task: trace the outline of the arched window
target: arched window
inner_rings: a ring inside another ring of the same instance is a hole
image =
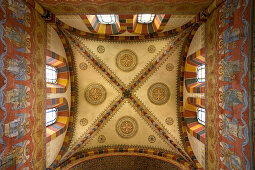
[[[155,14],[138,14],[138,23],[147,23],[147,24],[152,22],[154,20],[155,16]]]
[[[57,79],[57,69],[54,67],[47,65],[46,66],[46,82],[49,83],[56,83]]]
[[[57,109],[55,108],[50,108],[52,109],[47,109],[46,112],[46,126],[48,126],[56,122],[57,116]]]
[[[198,82],[205,82],[205,65],[202,65],[198,67],[197,70],[197,78]]]
[[[200,107],[197,109],[197,119],[200,124],[205,125],[205,109]]]
[[[116,18],[114,14],[107,14],[105,15],[97,15],[97,17],[100,23],[105,24],[114,24],[116,22]]]

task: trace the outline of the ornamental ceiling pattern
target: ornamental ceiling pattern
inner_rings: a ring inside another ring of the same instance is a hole
[[[178,64],[186,34],[186,30],[178,35],[164,39],[143,41],[123,42],[114,42],[93,40],[83,38],[68,32],[65,32],[68,38],[75,59],[77,76],[78,92],[78,102],[77,113],[75,117],[72,138],[68,150],[62,159],[82,150],[86,150],[100,147],[115,146],[135,146],[159,149],[179,156],[188,161],[189,157],[184,148],[178,123],[177,102],[177,88]],[[94,134],[90,133],[90,129],[94,129]],[[121,67],[128,68],[127,71]],[[170,64],[172,69],[168,68]]]

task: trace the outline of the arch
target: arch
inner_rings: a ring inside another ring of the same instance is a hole
[[[162,31],[170,18],[171,14],[156,14],[154,19],[152,23],[138,23],[138,15],[116,15],[116,22],[113,24],[104,24],[100,23],[96,15],[80,15],[80,16],[88,28],[92,33],[95,33],[109,35],[114,35],[124,33],[126,30],[131,33],[146,35],[146,34],[150,34]]]
[[[199,123],[197,119],[197,111],[199,107],[204,108],[205,108],[205,99],[198,98],[188,97],[185,104],[184,112],[184,116],[185,124],[186,124],[188,133],[189,133],[200,141],[205,144],[205,126]]]
[[[58,136],[64,133],[66,129],[68,124],[69,112],[67,100],[64,98],[56,98],[54,99],[47,99],[46,102],[47,109],[54,108],[56,108],[58,112],[57,113],[57,119],[55,123],[46,127],[46,143],[47,143],[54,139]]]
[[[129,27],[128,31],[131,33],[140,34],[144,35],[145,34],[149,34],[162,31],[164,27],[167,23],[170,18],[171,15],[169,14],[156,14],[153,21],[150,23],[139,23],[138,20],[138,14],[134,15],[133,16],[133,23],[132,27]]]
[[[68,66],[66,61],[65,58],[49,50],[46,50],[46,65],[52,66],[56,68],[57,70],[57,82],[55,83],[47,83],[46,86],[46,92],[49,93],[62,93],[66,92],[68,85],[69,79],[69,75]]]
[[[84,22],[88,28],[92,33],[104,34],[108,35],[124,33],[122,32],[126,31],[122,29],[120,25],[119,16],[117,15],[115,15],[115,20],[116,22],[112,24],[105,24],[101,23],[97,17],[97,15],[80,15],[81,18]]]
[[[190,93],[205,93],[205,82],[199,82],[197,79],[197,68],[205,64],[205,48],[201,48],[201,49],[187,57],[187,59],[185,63],[185,73],[184,71],[185,84],[186,90]]]
[[[167,37],[178,34],[184,30],[193,26],[197,20],[197,17],[196,17],[190,21],[182,26],[176,28],[168,31],[161,32],[157,32],[150,34],[141,35],[133,36],[116,36],[104,34],[89,33],[72,27],[66,24],[57,18],[56,23],[59,27],[61,27],[70,32],[81,36],[90,39],[106,40],[121,41],[133,41],[150,39],[155,38],[160,38]],[[121,23],[121,29],[125,30],[124,31],[130,27],[132,28],[133,15],[127,15],[129,16],[123,15],[119,15],[120,25]],[[89,21],[85,19],[84,20],[84,16],[81,16],[80,14],[80,16],[83,20],[88,27],[87,23]],[[55,29],[57,29],[56,26],[51,26]],[[159,28],[163,30],[164,27]],[[61,34],[61,31],[59,31],[59,34]],[[122,17],[124,18],[126,19],[122,19]],[[131,17],[129,18],[126,17]],[[166,21],[165,24],[167,23]],[[130,23],[131,21],[131,25]]]
[[[88,160],[93,159],[99,158],[107,156],[119,156],[123,155],[138,156],[144,156],[152,158],[159,159],[163,161],[171,163],[175,165],[181,169],[192,169],[192,165],[186,161],[186,160],[179,156],[172,153],[165,152],[163,151],[155,150],[155,148],[151,148],[129,147],[125,146],[119,147],[118,146],[114,147],[108,146],[110,147],[101,148],[97,148],[90,150],[86,151],[82,151],[74,155],[60,164],[56,169],[68,169],[82,162],[84,162]]]

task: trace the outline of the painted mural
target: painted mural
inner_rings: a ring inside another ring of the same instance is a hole
[[[249,132],[249,105],[248,100],[249,82],[248,73],[249,53],[249,37],[250,5],[251,1],[247,0],[227,0],[217,8],[211,15],[207,22],[207,43],[208,47],[207,52],[207,89],[209,89],[207,97],[207,108],[208,134],[207,132],[208,146],[207,152],[208,160],[208,169],[231,169],[252,169],[250,153],[251,155]]]
[[[44,91],[40,90],[44,88],[44,72],[42,72],[44,59],[44,48],[43,50],[44,42],[44,28],[43,19],[21,0],[0,0],[0,85],[0,151],[0,169],[23,169],[27,170],[32,169],[43,169],[44,159],[43,160],[44,150],[44,138],[42,134],[45,130],[41,127],[44,127],[44,108],[43,104],[44,100]]]

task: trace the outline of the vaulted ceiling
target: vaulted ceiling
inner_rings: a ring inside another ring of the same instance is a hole
[[[55,161],[53,166],[62,163],[62,167],[81,154],[95,155],[101,152],[110,152],[111,148],[118,148],[120,153],[122,147],[135,153],[138,152],[164,154],[170,158],[169,163],[180,168],[194,166],[194,157],[188,153],[192,152],[190,146],[188,149],[184,141],[179,110],[179,84],[180,68],[179,63],[182,58],[185,44],[195,22],[199,11],[208,5],[210,1],[179,2],[138,2],[145,5],[153,4],[149,11],[154,11],[158,5],[167,4],[161,11],[171,8],[179,9],[167,16],[159,30],[149,34],[129,31],[126,24],[126,30],[121,27],[124,31],[117,34],[110,34],[105,31],[97,32],[90,27],[89,15],[79,14],[78,4],[86,11],[91,4],[95,7],[94,12],[87,12],[96,14],[98,10],[105,12],[103,8],[99,9],[103,4],[107,7],[108,3],[94,2],[87,2],[87,6],[83,7],[79,2],[74,2],[70,5],[66,2],[59,4],[55,1],[48,3],[39,0],[42,6],[56,14],[56,26],[50,24],[59,34],[65,49],[69,48],[68,55],[72,55],[72,68],[73,74],[70,78],[74,80],[76,95],[72,97],[71,102],[75,107],[75,111],[61,150]],[[125,15],[119,14],[121,24],[131,23],[133,15]],[[114,4],[131,5],[135,3],[133,3],[119,1]],[[120,7],[120,12],[125,13],[125,8]],[[189,10],[196,4],[195,10]],[[143,8],[142,13],[149,9]],[[128,8],[130,13],[134,8]],[[69,14],[71,11],[78,14]],[[175,4],[172,8],[169,4]],[[179,12],[185,13],[180,16]],[[109,13],[110,9],[105,9]]]

